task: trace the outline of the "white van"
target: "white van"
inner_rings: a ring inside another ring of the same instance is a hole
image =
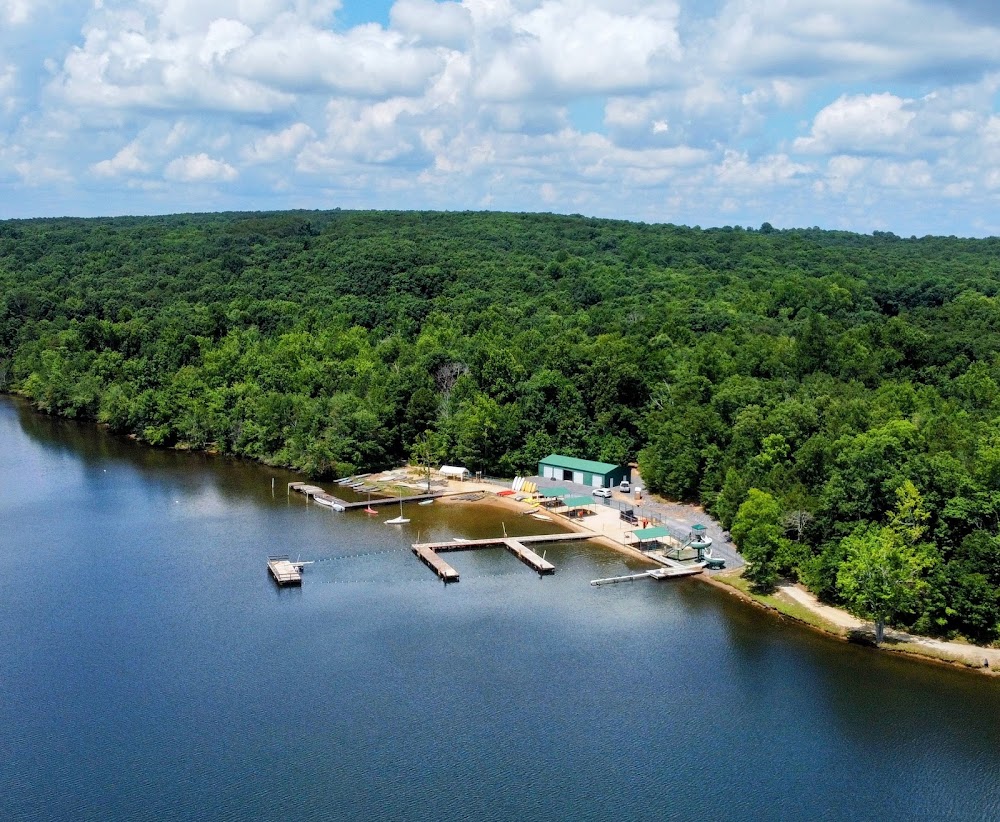
[[[619,486],[619,490],[624,493],[628,493],[630,490],[630,484],[628,480],[623,480]]]

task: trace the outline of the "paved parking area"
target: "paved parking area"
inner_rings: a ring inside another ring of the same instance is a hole
[[[719,523],[713,519],[699,506],[652,499],[643,491],[639,501],[633,491],[626,495],[614,488],[611,498],[592,497],[597,504],[618,509],[631,508],[637,517],[649,519],[656,524],[662,524],[677,532],[687,533],[695,523],[705,526],[707,536],[712,539],[712,555],[725,560],[727,569],[744,567],[744,561]],[[539,488],[554,487],[564,487],[569,495],[592,496],[593,488],[571,482],[533,477]],[[622,524],[619,530],[624,534],[625,529],[632,527]],[[607,526],[602,530],[607,532]]]

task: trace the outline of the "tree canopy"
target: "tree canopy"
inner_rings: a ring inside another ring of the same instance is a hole
[[[847,603],[874,621],[876,645],[883,641],[886,622],[912,611],[919,606],[922,596],[929,587],[925,574],[935,563],[931,546],[919,543],[926,531],[925,523],[929,515],[923,507],[920,495],[913,483],[907,480],[896,490],[897,506],[887,514],[888,524],[882,527],[863,525],[841,542],[844,559],[837,573],[837,583]]]
[[[154,445],[206,449],[292,467],[318,479],[397,462],[416,450],[502,476],[535,472],[538,459],[553,451],[610,462],[637,461],[649,490],[703,504],[729,528],[754,489],[768,497],[769,570],[801,579],[829,602],[853,601],[837,574],[860,537],[891,529],[899,489],[911,486],[921,499],[923,538],[936,559],[919,573],[928,590],[919,603],[895,609],[892,620],[917,630],[995,640],[1000,622],[1000,434],[1000,240],[853,234],[839,231],[724,228],[708,230],[539,214],[332,211],[240,213],[133,218],[0,221],[0,390],[20,392],[43,412],[99,421]]]

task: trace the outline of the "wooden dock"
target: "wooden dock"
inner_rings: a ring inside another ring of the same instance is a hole
[[[412,549],[416,556],[426,564],[445,582],[456,582],[460,579],[458,572],[432,550],[424,546],[414,545]]]
[[[537,572],[542,575],[551,574],[555,572],[555,566],[537,554],[517,539],[508,539],[504,541],[505,547],[519,559]]]
[[[366,500],[355,502],[343,502],[344,510],[360,509],[369,506],[374,507],[399,504],[400,498],[396,496],[394,497],[388,497],[372,498],[370,501]],[[446,495],[441,492],[428,493],[402,497],[402,504],[417,503],[427,500],[433,500]]]
[[[288,483],[288,492],[294,491],[314,500],[317,503],[332,508],[337,511],[345,511],[349,503],[328,493],[325,489],[305,483],[299,482]]]
[[[268,556],[267,565],[269,571],[275,582],[281,587],[302,584],[302,566],[306,563],[292,562],[287,555]]]
[[[542,576],[555,573],[555,566],[529,548],[525,543],[540,543],[573,540],[584,540],[593,538],[595,534],[574,532],[567,533],[513,537],[506,537],[414,544],[411,549],[423,561],[437,573],[439,577],[447,582],[458,581],[460,576],[454,568],[438,556],[438,553],[463,551],[499,547],[505,548]]]
[[[460,542],[451,541],[420,543],[413,547],[425,547],[435,551],[463,550],[484,547],[493,547],[505,544],[506,540],[515,540],[523,544],[545,543],[550,542],[593,539],[601,535],[589,532],[569,532],[561,533],[513,537],[502,536],[495,538],[476,539],[464,540]]]
[[[356,509],[362,509],[369,506],[374,507],[398,504],[401,499],[397,496],[386,496],[353,502],[349,502],[330,494],[322,488],[304,483],[298,482],[288,483],[288,490],[303,494],[317,503],[332,508],[337,511],[346,511]],[[444,492],[435,492],[401,497],[403,504],[435,499],[449,495]]]

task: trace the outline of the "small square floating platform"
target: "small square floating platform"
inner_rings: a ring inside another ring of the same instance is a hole
[[[280,586],[302,585],[302,563],[292,562],[287,555],[268,556],[268,569],[275,582]]]

